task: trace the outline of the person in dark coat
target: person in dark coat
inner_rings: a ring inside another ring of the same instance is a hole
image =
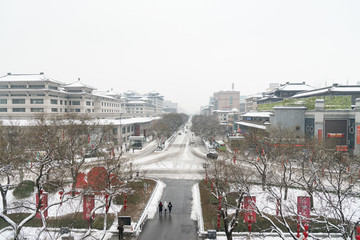
[[[170,215],[171,213],[172,207],[172,203],[170,201],[168,205],[169,213]]]
[[[159,209],[159,215],[163,214],[162,213],[163,206],[162,202],[160,202],[158,207]]]

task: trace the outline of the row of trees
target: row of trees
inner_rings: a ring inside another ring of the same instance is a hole
[[[149,130],[153,137],[159,139],[166,139],[168,138],[182,126],[186,123],[189,117],[188,115],[181,113],[180,114],[176,113],[168,113],[170,114],[165,114],[159,119],[154,121],[151,128]]]
[[[121,162],[119,158],[114,155],[115,145],[109,141],[113,126],[109,125],[104,126],[83,116],[66,114],[62,116],[52,117],[42,115],[34,121],[29,121],[28,126],[20,126],[15,123],[10,126],[0,125],[0,189],[2,201],[2,209],[0,216],[9,226],[1,229],[0,233],[12,229],[14,233],[14,239],[20,239],[20,234],[23,227],[39,213],[44,224],[39,236],[46,230],[46,219],[44,213],[51,208],[62,204],[75,198],[80,198],[84,194],[94,194],[94,189],[87,188],[79,195],[76,188],[79,173],[86,170],[86,156],[96,156],[106,171],[107,183],[103,193],[108,196],[105,202],[92,211],[103,209],[110,204],[112,198],[124,190],[125,186],[113,188],[111,184],[115,178],[120,182],[124,183],[129,169],[126,164]],[[20,183],[24,178],[34,180],[35,184],[35,194],[41,198],[38,204],[21,200],[9,203],[8,192]],[[42,208],[41,203],[42,193],[50,189],[61,192],[62,196],[58,201],[51,202],[46,209]],[[23,210],[28,213],[23,219],[13,219],[12,214]],[[91,228],[84,236],[91,235]],[[104,237],[106,229],[104,224]]]
[[[271,225],[271,230],[277,233],[284,240],[286,232],[294,239],[298,239],[296,226],[295,230],[292,223],[296,222],[303,231],[306,222],[318,232],[333,233],[339,233],[345,239],[350,239],[354,234],[355,226],[359,224],[360,198],[359,183],[360,171],[360,160],[358,156],[343,152],[337,152],[329,147],[326,143],[319,143],[309,139],[302,141],[292,132],[285,129],[271,131],[266,137],[259,134],[251,134],[228,153],[221,156],[217,161],[211,161],[207,171],[207,179],[212,182],[212,188],[208,187],[214,197],[221,200],[221,207],[219,207],[218,213],[224,223],[225,232],[228,239],[232,239],[232,233],[242,219],[244,197],[257,195],[257,201],[252,203],[255,212]],[[307,219],[299,215],[295,195],[300,195],[310,196],[310,207],[311,217]],[[229,200],[229,196],[236,197],[235,203]]]

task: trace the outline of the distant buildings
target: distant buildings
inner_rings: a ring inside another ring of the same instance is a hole
[[[7,75],[0,77],[0,119],[26,119],[34,117],[38,113],[59,114],[72,112],[87,114],[93,118],[100,118],[109,119],[139,117],[150,117],[163,115],[164,97],[156,92],[152,92],[142,95],[129,91],[122,94],[114,92],[112,89],[108,91],[98,91],[93,87],[85,84],[79,79],[73,83],[67,84],[48,77],[43,73],[37,74],[14,74],[8,73]]]
[[[241,92],[232,90],[233,91],[223,91],[215,92],[214,95],[214,110],[232,110],[233,108],[240,109],[240,93]]]

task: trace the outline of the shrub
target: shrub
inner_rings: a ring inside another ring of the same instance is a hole
[[[99,230],[103,229],[104,225],[104,214],[97,214],[95,218],[95,220],[93,224],[93,228],[95,229],[99,229]],[[112,225],[113,223],[115,218],[113,214],[108,214],[107,217],[107,224],[106,229],[109,229]]]
[[[25,180],[18,185],[13,192],[14,197],[18,198],[19,199],[26,198],[28,197],[34,192],[35,182],[34,182],[30,180]]]
[[[61,185],[61,181],[57,180],[53,180],[51,181],[47,181],[43,186],[44,190],[47,192],[53,193],[57,191],[59,188],[60,190]]]

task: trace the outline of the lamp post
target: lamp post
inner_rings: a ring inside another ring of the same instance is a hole
[[[122,119],[122,111],[120,108],[120,115],[119,126],[119,130],[120,134],[119,132],[120,138],[119,140],[120,144],[120,156],[122,156],[122,146],[123,148],[122,144],[123,146],[122,135],[122,121],[121,123]]]

